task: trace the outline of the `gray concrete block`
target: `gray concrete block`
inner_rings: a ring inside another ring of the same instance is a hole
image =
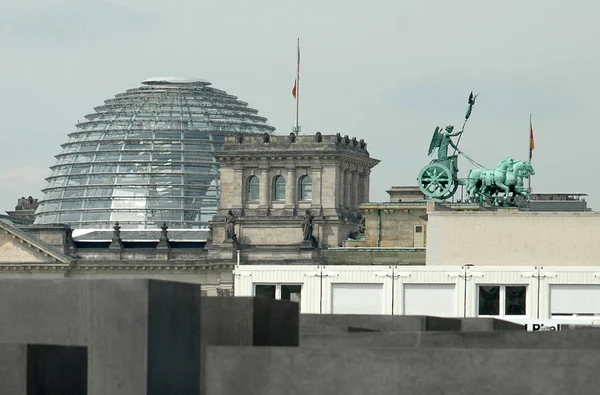
[[[322,334],[341,333],[349,333],[348,326],[343,326],[311,325],[299,326],[300,338],[301,340],[304,335]]]
[[[300,347],[327,348],[346,348],[369,347],[386,347],[409,348],[415,348],[419,346],[419,332],[376,332],[364,333],[330,333],[302,334],[300,338]]]
[[[595,394],[598,390],[597,367],[600,362],[600,353],[594,350],[543,350],[421,349],[417,350],[376,348],[338,349],[325,348],[211,347],[207,350],[207,395],[273,395],[286,394],[353,395],[376,394],[432,394],[491,395],[524,394],[562,395],[566,392],[574,394]]]
[[[484,318],[466,317],[464,318],[460,318],[461,322],[461,330],[467,332],[467,331],[474,332],[496,331],[505,330],[526,330],[526,326],[507,321],[501,320],[494,318]]]
[[[461,329],[461,322],[459,318],[446,318],[429,316],[381,315],[359,315],[325,314],[300,314],[300,327],[313,326],[349,326],[386,332],[403,331],[457,331]]]
[[[27,395],[43,395],[50,394],[73,395],[87,395],[88,391],[87,387],[88,381],[87,375],[88,363],[87,347],[73,346],[41,345],[27,345]]]
[[[253,317],[254,327],[253,346],[299,346],[299,303],[289,301],[275,300],[268,298],[255,297],[253,303]]]
[[[600,326],[598,325],[585,325],[565,324],[558,324],[558,328],[559,327],[561,331],[574,330],[599,330]]]
[[[203,319],[201,320],[202,340],[202,345],[243,345],[266,346],[298,346],[299,342],[299,305],[295,302],[283,301],[257,297],[203,297],[201,312]]]
[[[88,346],[88,394],[157,394],[169,389],[191,394],[199,393],[200,354],[193,341],[200,338],[200,286],[192,284],[160,282],[155,280],[53,279],[1,279],[0,287],[0,343],[16,343],[56,344],[76,346]]]
[[[351,326],[350,326],[348,327],[347,328],[349,333],[362,332],[380,332],[380,331],[375,329],[363,328]]]
[[[27,346],[22,344],[0,344],[0,387],[2,395],[27,395]]]
[[[87,395],[87,348],[75,346],[41,345],[9,344],[0,344],[0,394],[5,395],[43,395],[50,394],[73,395]]]
[[[373,329],[356,327],[352,326],[338,326],[316,325],[306,325],[299,328],[300,332],[300,338],[305,335],[310,334],[316,334],[339,333],[362,332],[380,332],[380,331]]]
[[[550,332],[505,331],[489,332],[405,332],[326,334],[302,334],[300,342],[301,347],[336,348],[381,347],[410,348],[443,348],[522,349],[600,349],[600,331],[591,330],[587,331]]]
[[[148,394],[198,394],[200,390],[200,384],[199,375],[201,363],[201,299],[199,286],[185,286],[181,283],[158,281],[150,281],[148,285],[148,363],[147,367],[148,385]]]
[[[206,347],[210,345],[231,346],[299,346],[299,307],[298,303],[257,297],[203,297],[201,309],[201,338],[202,356]],[[205,371],[203,363],[200,372]],[[204,386],[204,379],[201,384]]]
[[[488,349],[493,348],[516,349],[552,349],[556,350],[573,349],[600,349],[600,332],[588,331],[546,332],[506,331],[496,332],[473,332],[451,333],[425,333],[419,334],[419,348],[475,348]]]

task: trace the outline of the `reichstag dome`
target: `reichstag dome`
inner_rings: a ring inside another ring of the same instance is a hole
[[[248,104],[200,79],[168,77],[147,79],[138,87],[119,94],[93,110],[69,137],[56,161],[36,213],[35,224],[65,223],[75,228],[108,229],[117,221],[125,229],[156,229],[165,221],[173,228],[200,228],[207,225],[216,211],[219,195],[219,166],[210,153],[221,150],[225,135],[272,133],[275,129]]]

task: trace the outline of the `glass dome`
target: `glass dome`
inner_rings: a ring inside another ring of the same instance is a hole
[[[54,166],[36,213],[35,224],[66,223],[75,228],[110,228],[117,220],[123,228],[154,229],[166,221],[171,228],[199,228],[207,225],[216,211],[219,195],[219,166],[210,153],[221,150],[225,135],[273,132],[275,128],[266,124],[266,118],[257,115],[258,111],[224,91],[213,88],[209,82],[200,79],[170,77],[145,79],[140,87],[128,90],[108,100],[85,118],[69,136]]]

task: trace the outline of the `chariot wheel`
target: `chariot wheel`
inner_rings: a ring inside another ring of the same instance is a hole
[[[440,163],[431,163],[422,169],[418,177],[418,183],[421,191],[427,196],[432,198],[444,200],[454,195],[458,187],[458,181],[448,167]]]

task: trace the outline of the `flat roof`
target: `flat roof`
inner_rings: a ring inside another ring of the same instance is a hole
[[[211,85],[208,81],[203,79],[192,77],[153,77],[140,82],[144,85],[168,85],[172,84],[179,85]]]
[[[210,234],[210,230],[206,228],[204,229],[168,229],[168,238],[174,242],[206,242]],[[75,229],[73,232],[73,237],[76,242],[103,242],[112,241],[113,233],[113,229]],[[123,242],[142,242],[157,241],[160,239],[161,229],[121,229],[120,235]]]
[[[543,192],[545,193],[531,193],[532,196],[551,195],[567,195],[571,196],[575,195],[580,196],[588,196],[588,194],[584,193],[571,193],[561,192],[553,193],[549,193]]]

